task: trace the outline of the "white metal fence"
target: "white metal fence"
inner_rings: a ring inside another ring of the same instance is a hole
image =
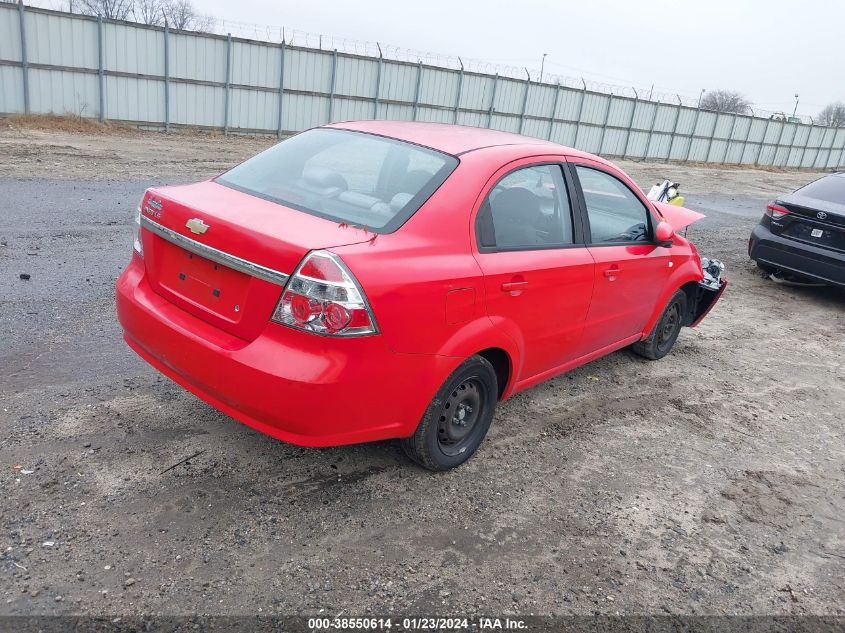
[[[546,139],[601,155],[624,158],[830,169],[845,166],[845,130],[774,118],[711,112],[675,103],[666,103],[535,81],[389,59],[217,35],[178,31],[0,2],[0,113],[67,113],[152,127],[196,126],[240,133],[272,133],[283,136],[331,121],[374,118],[448,122],[506,130]]]

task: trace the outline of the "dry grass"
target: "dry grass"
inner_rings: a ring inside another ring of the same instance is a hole
[[[33,129],[49,131],[88,134],[123,134],[132,135],[140,133],[138,129],[121,123],[111,122],[100,122],[95,119],[81,117],[74,115],[40,114],[19,115],[15,114],[5,117],[4,123],[13,129]]]

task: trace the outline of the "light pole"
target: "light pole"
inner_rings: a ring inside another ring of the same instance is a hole
[[[545,59],[547,55],[547,53],[543,53],[541,61],[541,67],[540,72],[539,83],[542,83],[543,79],[543,75]]]
[[[795,104],[792,117],[795,118],[799,101],[799,94],[795,92],[794,98],[795,96]]]
[[[704,94],[706,91],[706,89],[702,89],[700,93],[698,101],[697,108],[700,108],[702,99]]]

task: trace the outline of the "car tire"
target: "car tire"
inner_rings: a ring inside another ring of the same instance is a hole
[[[497,400],[498,388],[495,370],[485,358],[475,355],[464,361],[447,379],[435,395],[422,417],[414,434],[401,440],[402,447],[407,456],[416,463],[432,471],[444,471],[460,465],[472,456],[486,435],[493,417]]]
[[[671,297],[659,319],[647,338],[632,345],[632,350],[639,355],[651,360],[657,360],[667,355],[672,348],[679,334],[684,321],[684,316],[687,311],[687,296],[683,290],[678,290]]]

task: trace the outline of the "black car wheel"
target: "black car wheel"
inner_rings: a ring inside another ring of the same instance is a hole
[[[476,450],[486,435],[494,414],[498,393],[496,375],[492,365],[483,357],[473,356],[462,363],[446,380],[427,408],[415,432],[411,437],[401,440],[403,449],[410,458],[427,469],[438,471],[451,469],[466,461]]]
[[[651,360],[656,360],[665,356],[672,348],[679,335],[687,310],[687,297],[683,290],[677,290],[669,301],[653,329],[646,339],[632,345],[632,349],[635,353]]]

